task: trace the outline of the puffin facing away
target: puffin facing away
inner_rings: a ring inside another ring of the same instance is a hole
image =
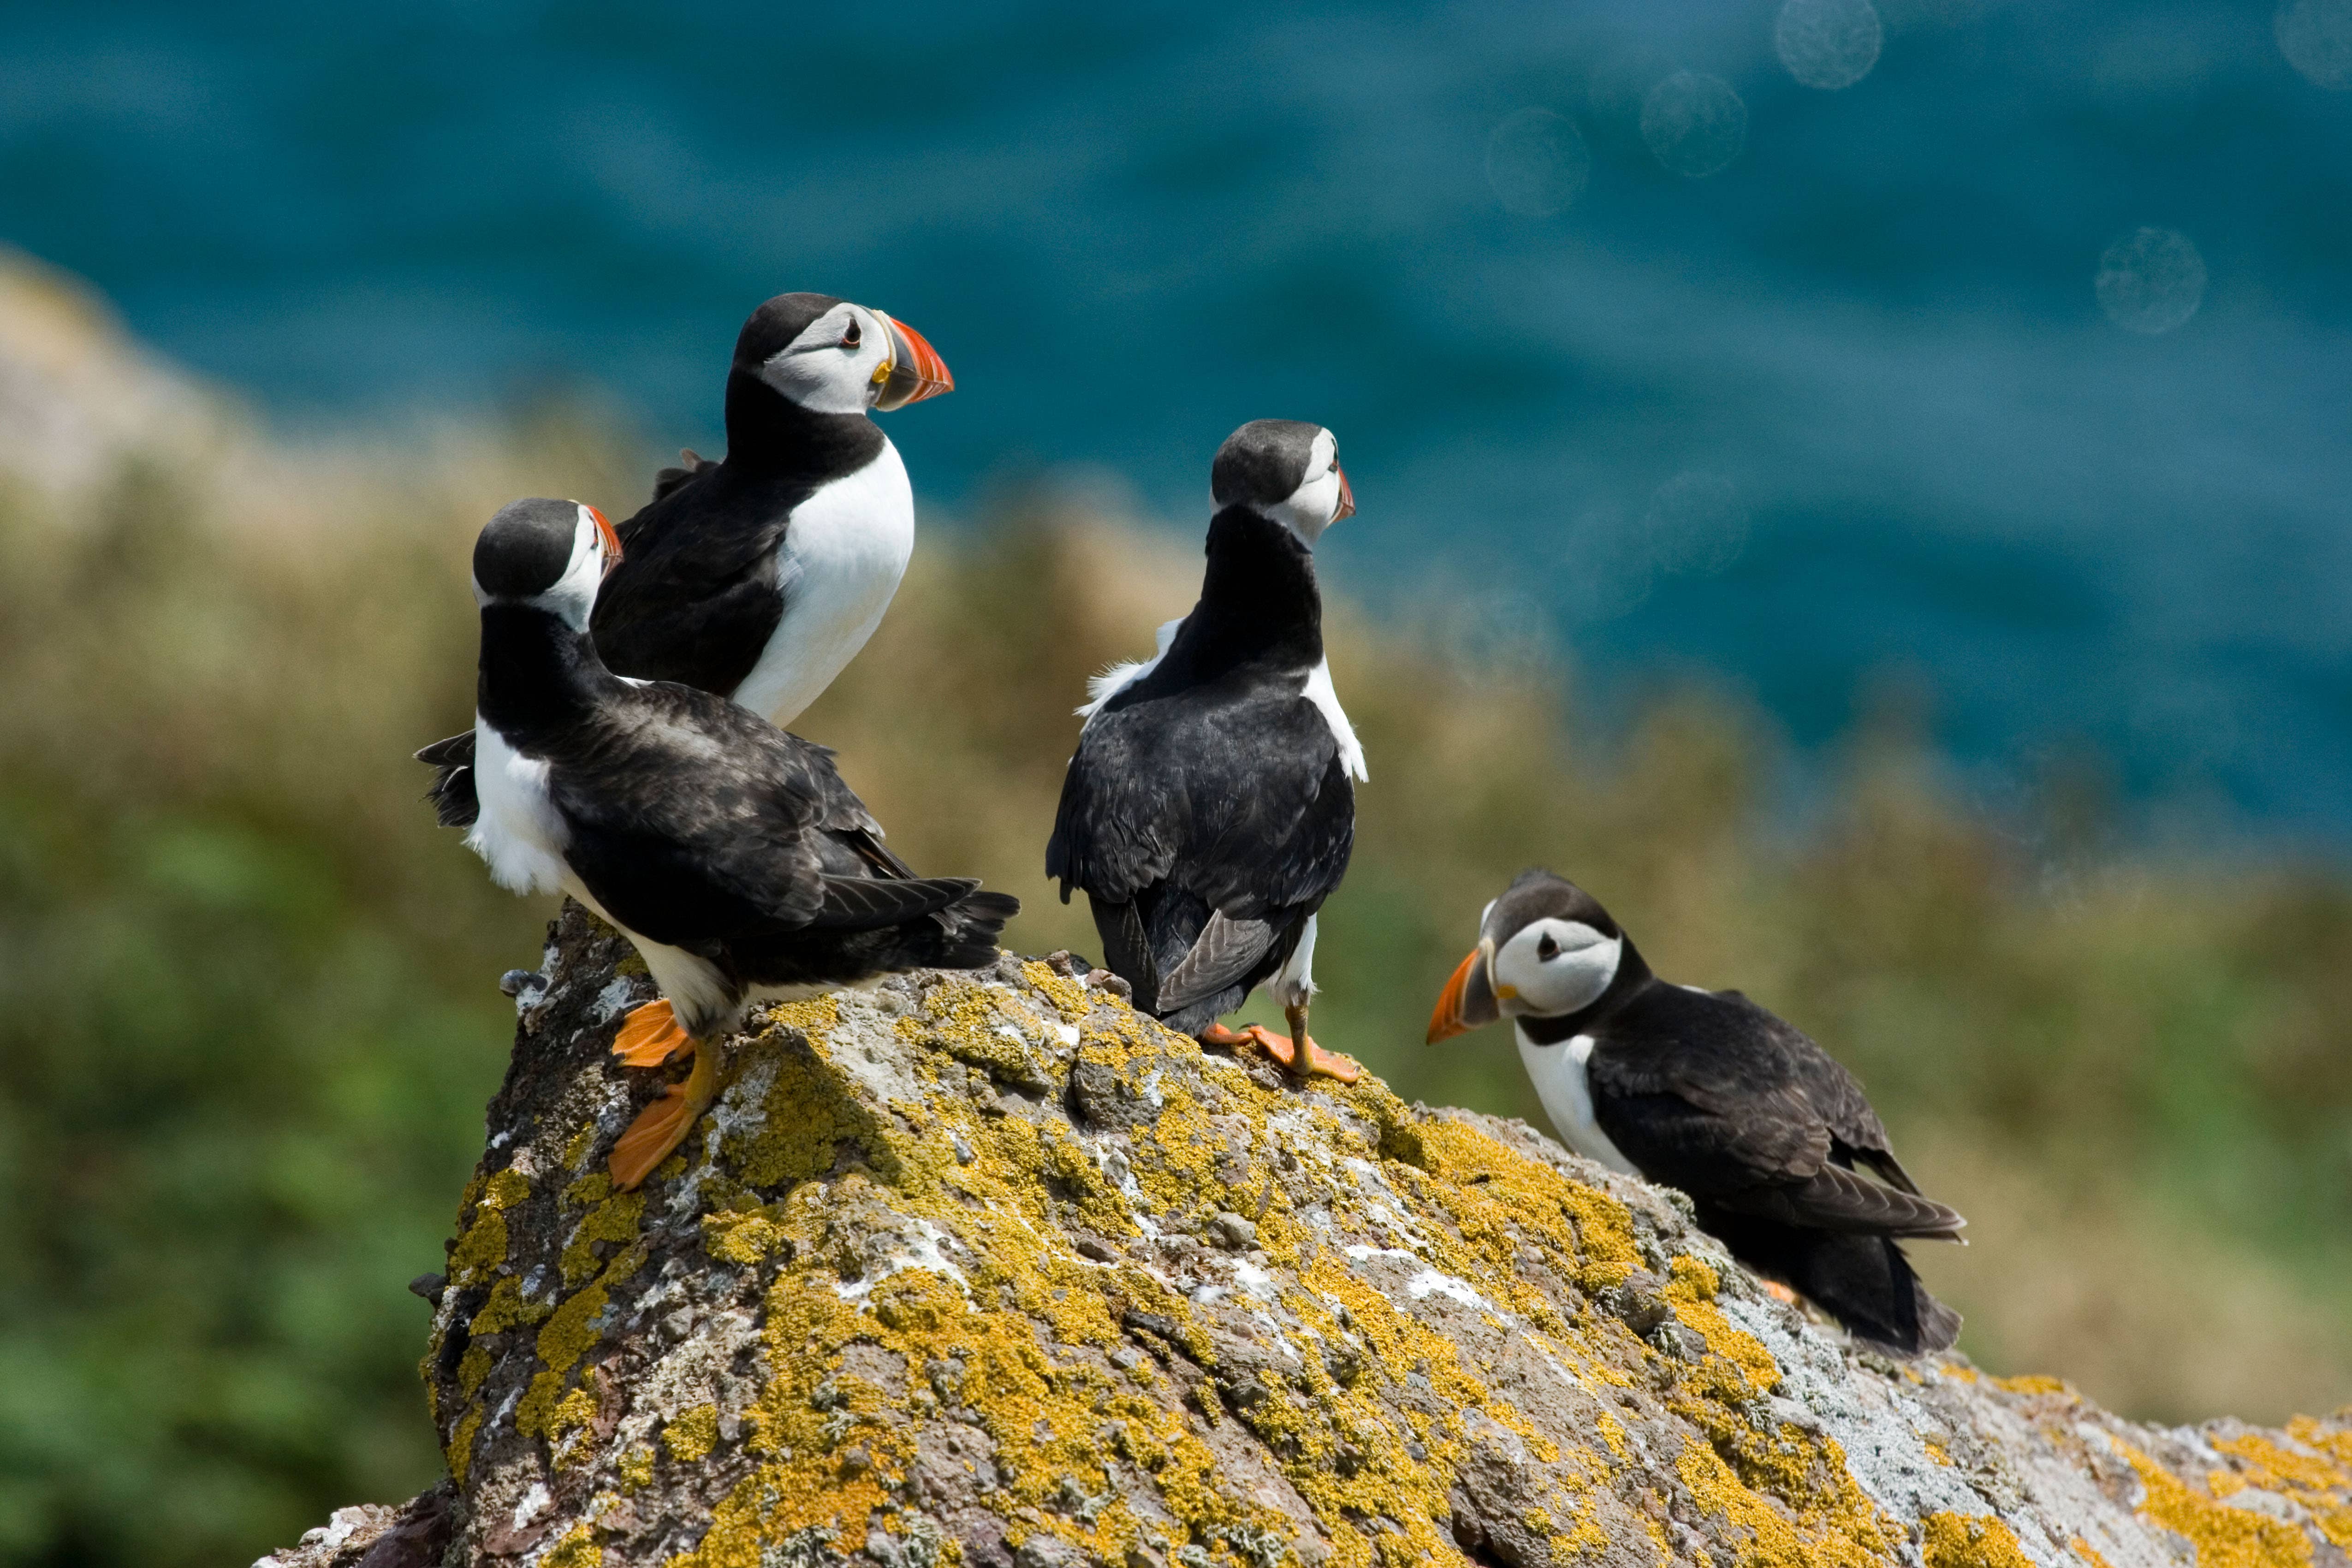
[[[634,1188],[681,1140],[717,1090],[717,1065],[698,1042],[733,1024],[748,999],[799,999],[920,967],[978,968],[996,960],[996,937],[1019,903],[966,879],[919,879],[883,845],[880,828],[835,772],[829,752],[702,689],[617,677],[604,665],[589,630],[600,580],[622,553],[618,539],[595,510],[570,501],[530,499],[503,508],[478,536],[472,569],[482,631],[476,731],[479,812],[467,840],[500,884],[519,893],[564,891],[617,928],[635,945],[664,997],[632,1012],[613,1048],[631,1067],[654,1067],[686,1050],[696,1053],[690,1077],[645,1110],[610,1152],[615,1185]]]
[[[1301,1076],[1318,1072],[1352,1081],[1360,1070],[1349,1058],[1323,1054],[1307,1034],[1318,909],[1340,882],[1353,845],[1353,780],[1366,777],[1361,749],[1338,700],[1324,652],[1312,550],[1327,527],[1355,510],[1331,432],[1310,423],[1261,419],[1240,427],[1215,455],[1203,587],[1191,614],[1160,628],[1157,656],[1097,678],[1061,796],[1045,867],[1067,902],[1073,886],[1086,889],[1109,967],[1133,985],[1136,1006],[1212,1045],[1255,1044]],[[1255,1024],[1238,1034],[1214,1023],[1263,983],[1287,1015],[1287,1038]]]
[[[1619,926],[1590,894],[1546,870],[1523,872],[1482,915],[1480,942],[1454,972],[1436,1005],[1426,1037],[1432,1044],[1506,1016],[1514,1021],[1521,1058],[1556,1129],[1575,1152],[1622,1172],[1681,1189],[1694,1200],[1698,1222],[1746,1265],[1811,1299],[1859,1339],[1906,1357],[1949,1347],[1961,1320],[1917,1282],[1897,1238],[1960,1240],[1963,1217],[1925,1197],[1892,1152],[1885,1131],[1853,1076],[1806,1036],[1735,991],[1707,992],[1657,980]]]
[[[682,683],[730,698],[779,726],[789,724],[825,689],[874,632],[912,554],[914,515],[908,477],[895,447],[869,416],[952,390],[949,369],[922,336],[883,312],[829,296],[797,292],[771,299],[751,314],[740,333],[726,386],[727,457],[711,463],[684,453],[687,468],[661,471],[653,500],[617,531],[627,553],[598,595],[592,628],[607,668],[622,675]],[[438,771],[429,793],[444,826],[468,826],[476,819],[475,737],[468,732],[434,743],[416,754]]]

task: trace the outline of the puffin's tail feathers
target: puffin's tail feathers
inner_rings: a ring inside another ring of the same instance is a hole
[[[1782,1225],[1767,1219],[1702,1213],[1701,1224],[1720,1238],[1741,1261],[1758,1272],[1781,1280],[1832,1315],[1857,1339],[1888,1353],[1908,1357],[1942,1351],[1955,1342],[1962,1321],[1959,1314],[1932,1296],[1919,1280],[1898,1244],[1889,1237],[1825,1231]]]
[[[1006,923],[1020,912],[1020,900],[1014,895],[975,889],[942,913],[943,920],[929,922],[917,938],[918,945],[930,947],[936,954],[920,960],[926,966],[952,969],[978,969],[995,963],[999,955],[999,938]]]
[[[436,768],[436,774],[425,795],[434,805],[439,825],[446,827],[471,827],[479,816],[474,773],[476,734],[471,729],[425,746],[415,753],[415,759]]]

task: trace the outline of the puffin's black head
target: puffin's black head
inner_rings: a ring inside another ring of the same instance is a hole
[[[1351,514],[1355,509],[1350,488],[1338,460],[1336,437],[1323,426],[1298,421],[1263,419],[1244,424],[1224,441],[1213,462],[1212,494],[1217,508],[1245,507],[1283,523],[1310,547],[1329,524]]]
[[[739,335],[731,369],[765,384],[787,400],[812,412],[839,414],[888,411],[953,390],[953,379],[943,361],[921,335],[881,311],[819,293],[791,293],[773,297],[752,312]]]
[[[1627,948],[1623,931],[1596,900],[1577,886],[1546,870],[1529,868],[1482,912],[1480,942],[1454,971],[1434,1009],[1426,1039],[1431,1044],[1505,1016],[1558,1017],[1579,1012],[1600,999],[1616,979]]]
[[[499,511],[478,535],[473,559],[473,583],[478,604],[525,604],[553,610],[577,629],[585,628],[601,578],[621,559],[622,547],[611,525],[596,509],[572,500],[535,498],[514,501]]]

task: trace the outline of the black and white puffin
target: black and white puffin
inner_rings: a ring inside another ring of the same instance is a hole
[[[1353,844],[1353,781],[1367,777],[1361,748],[1338,700],[1325,656],[1312,550],[1326,529],[1355,510],[1331,432],[1310,423],[1262,419],[1244,426],[1222,445],[1212,468],[1213,503],[1201,597],[1187,616],[1160,627],[1153,658],[1117,668],[1092,681],[1077,749],[1068,766],[1046,860],[1066,903],[1074,886],[1086,889],[1110,969],[1131,983],[1138,1007],[1212,1045],[1255,1044],[1299,1075],[1318,1072],[1352,1081],[1356,1064],[1319,1051],[1307,1034],[1318,910],[1342,879]],[[1255,1024],[1237,1033],[1214,1023],[1263,983],[1287,1016],[1286,1038]]]
[[[1805,1035],[1736,991],[1710,992],[1658,980],[1622,929],[1589,893],[1548,871],[1529,869],[1484,911],[1479,942],[1447,983],[1428,1028],[1430,1044],[1506,1016],[1514,1021],[1522,1060],[1556,1129],[1576,1152],[1627,1173],[1681,1189],[1694,1201],[1698,1222],[1747,1266],[1813,1300],[1861,1340],[1906,1356],[1941,1350],[1954,1342],[1961,1319],[1918,1283],[1897,1238],[1960,1240],[1962,1215],[1919,1194],[1855,1078]]]
[[[779,726],[789,724],[828,687],[877,626],[911,557],[915,520],[908,476],[895,447],[869,416],[953,390],[947,365],[919,334],[886,313],[826,295],[793,292],[770,300],[753,312],[740,332],[724,395],[728,455],[714,463],[683,453],[686,468],[662,470],[653,499],[617,531],[627,553],[598,597],[592,628],[606,668],[625,676],[682,683],[729,697]],[[475,821],[474,737],[469,731],[430,745],[416,754],[438,770],[429,795],[445,826]]]
[[[476,734],[479,810],[467,841],[500,884],[519,893],[564,891],[620,930],[634,942],[664,997],[632,1012],[613,1048],[629,1066],[648,1067],[695,1050],[691,1076],[646,1110],[615,1144],[609,1161],[617,1185],[634,1187],[680,1142],[716,1090],[716,1065],[698,1042],[734,1023],[747,1000],[803,998],[919,967],[975,968],[996,960],[995,937],[1020,905],[966,879],[919,879],[882,844],[880,828],[835,770],[829,751],[785,732],[743,707],[689,685],[621,678],[607,668],[589,631],[600,582],[623,548],[595,509],[567,500],[526,500],[502,509],[478,536],[472,569],[482,628]]]

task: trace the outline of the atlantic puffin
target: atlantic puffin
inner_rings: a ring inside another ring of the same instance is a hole
[[[1045,863],[1066,904],[1074,887],[1085,889],[1110,970],[1131,984],[1136,1006],[1213,1046],[1255,1045],[1302,1078],[1318,1072],[1352,1082],[1360,1069],[1349,1058],[1322,1052],[1307,1036],[1318,910],[1343,879],[1353,844],[1355,781],[1367,779],[1362,749],[1338,700],[1324,650],[1313,551],[1327,527],[1355,510],[1332,432],[1315,424],[1267,419],[1243,425],[1214,456],[1203,586],[1190,614],[1160,628],[1156,656],[1094,679],[1076,752],[1068,765]],[[1237,1033],[1215,1023],[1263,983],[1287,1016],[1286,1037],[1255,1024]]]
[[[923,336],[884,312],[821,293],[790,293],[768,300],[752,312],[738,337],[724,394],[728,454],[715,462],[684,452],[681,467],[660,470],[652,500],[617,530],[627,553],[598,597],[592,628],[606,667],[622,675],[681,683],[729,697],[779,726],[790,724],[835,678],[878,626],[908,563],[915,535],[911,487],[898,450],[870,417],[953,390],[951,373]],[[415,754],[438,770],[428,795],[443,826],[467,826],[476,819],[475,739],[469,731],[432,744]]]
[[[1513,1020],[1523,1063],[1556,1130],[1575,1152],[1618,1171],[1683,1190],[1694,1202],[1698,1222],[1748,1268],[1813,1300],[1861,1341],[1906,1357],[1942,1350],[1953,1343],[1962,1320],[1919,1284],[1898,1239],[1960,1240],[1961,1215],[1920,1194],[1854,1077],[1807,1036],[1736,991],[1711,992],[1658,980],[1620,926],[1591,894],[1547,870],[1528,869],[1482,913],[1479,942],[1447,982],[1427,1029],[1431,1045],[1504,1016]]]
[[[716,1090],[716,1065],[698,1043],[736,1022],[747,1000],[802,998],[920,967],[975,969],[997,959],[996,937],[1020,904],[968,879],[919,879],[884,846],[879,826],[835,771],[830,752],[709,691],[685,684],[622,678],[608,669],[590,632],[601,579],[624,555],[620,539],[593,507],[537,498],[504,507],[478,537],[472,572],[481,626],[476,737],[479,811],[467,840],[499,884],[520,893],[564,891],[619,930],[635,945],[663,997],[631,1013],[613,1048],[631,1067],[650,1067],[693,1050],[691,1075],[646,1109],[617,1142],[608,1160],[616,1186],[633,1188],[680,1142]]]

